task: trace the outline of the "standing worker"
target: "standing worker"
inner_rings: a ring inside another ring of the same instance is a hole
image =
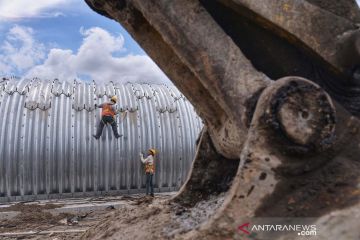
[[[104,127],[106,124],[110,124],[112,127],[113,132],[115,136],[115,138],[119,138],[120,136],[118,133],[115,117],[116,113],[114,105],[115,105],[117,101],[117,97],[116,96],[112,96],[110,102],[106,102],[98,106],[100,108],[102,108],[102,116],[101,120],[97,129],[96,135],[93,135],[94,138],[99,139],[102,133],[102,131]]]
[[[156,150],[154,149],[149,149],[148,151],[149,155],[144,159],[144,157],[142,153],[140,153],[140,158],[142,163],[145,164],[146,182],[146,195],[148,195],[149,193],[149,187],[150,189],[150,195],[153,197],[154,197],[153,177],[155,170],[154,161],[154,157],[156,153]]]

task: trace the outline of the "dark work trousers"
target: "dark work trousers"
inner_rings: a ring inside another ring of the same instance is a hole
[[[102,116],[102,118],[97,129],[96,136],[98,139],[101,136],[103,129],[105,125],[106,124],[110,124],[112,127],[113,132],[116,138],[117,137],[119,136],[116,123],[114,118],[111,116]]]
[[[152,195],[154,194],[153,179],[153,174],[151,173],[146,173],[146,195],[148,195],[149,193],[149,187],[150,189],[150,193]]]

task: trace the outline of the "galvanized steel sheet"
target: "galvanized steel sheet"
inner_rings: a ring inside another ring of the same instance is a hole
[[[162,85],[138,84],[113,84],[99,85],[77,81],[70,83],[57,80],[21,79],[12,77],[0,79],[0,202],[96,195],[141,192],[145,186],[143,167],[139,159],[139,152],[154,146],[159,152],[156,159],[155,188],[159,191],[170,191],[178,189],[185,179],[195,153],[195,143],[202,126],[201,120],[194,111],[193,107],[175,87]],[[118,99],[116,120],[121,138],[115,139],[110,127],[105,127],[100,141],[92,137],[100,120],[100,110],[94,106],[108,100],[113,95],[117,95]]]

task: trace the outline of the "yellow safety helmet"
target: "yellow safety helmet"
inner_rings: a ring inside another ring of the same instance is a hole
[[[116,103],[117,101],[117,96],[112,96],[111,99],[112,102]]]
[[[152,153],[154,156],[156,154],[156,150],[152,148],[151,147],[148,151]]]

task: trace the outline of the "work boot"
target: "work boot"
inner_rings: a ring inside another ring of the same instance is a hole
[[[121,137],[122,135],[116,134],[118,135],[115,135],[116,140],[117,139]]]
[[[92,136],[96,139],[98,140],[100,137],[96,135],[93,134]]]

